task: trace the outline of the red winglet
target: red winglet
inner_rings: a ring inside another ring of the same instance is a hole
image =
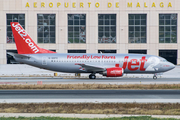
[[[11,22],[11,26],[12,30],[16,45],[18,53],[19,54],[30,54],[45,53],[56,53],[52,51],[51,51],[41,48],[38,46],[37,45],[26,32],[18,22]]]

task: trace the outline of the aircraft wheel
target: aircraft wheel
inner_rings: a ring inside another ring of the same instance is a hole
[[[157,78],[157,76],[153,76],[153,79],[156,80]]]
[[[89,79],[96,79],[96,76],[94,75],[89,75]]]
[[[92,75],[92,79],[96,79],[96,76],[94,75]]]
[[[93,76],[91,75],[89,75],[89,79],[92,79],[91,77]]]

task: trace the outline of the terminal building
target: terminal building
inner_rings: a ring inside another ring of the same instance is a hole
[[[180,39],[178,35],[180,34],[180,29],[179,25],[180,21],[179,17],[180,11],[180,0],[50,0],[0,0],[0,64],[12,64],[17,63],[11,56],[7,55],[7,52],[17,52],[16,47],[11,29],[10,22],[19,22],[38,45],[43,48],[55,51],[59,53],[134,53],[155,55],[164,57],[169,61],[175,64],[180,64]]]

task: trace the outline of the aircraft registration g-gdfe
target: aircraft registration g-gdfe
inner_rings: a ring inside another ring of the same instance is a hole
[[[76,73],[90,73],[89,77],[90,79],[94,79],[96,78],[95,74],[98,73],[104,75],[102,76],[111,77],[119,77],[123,76],[124,73],[129,73],[133,74],[137,73],[142,74],[154,74],[153,79],[157,79],[157,78],[156,74],[168,71],[174,68],[176,66],[175,65],[171,63],[164,59],[164,58],[152,55],[138,54],[96,54],[74,53],[63,53],[58,53],[41,48],[37,46],[37,45],[26,32],[18,22],[11,22],[11,26],[13,33],[18,53],[19,54],[13,53],[7,53],[13,56],[16,61],[24,63],[33,66],[49,70],[61,72]]]

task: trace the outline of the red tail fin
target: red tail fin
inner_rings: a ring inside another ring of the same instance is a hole
[[[12,30],[16,45],[18,53],[19,54],[30,54],[45,53],[55,53],[55,52],[44,49],[37,46],[37,45],[26,32],[18,22],[11,22],[11,26]]]

